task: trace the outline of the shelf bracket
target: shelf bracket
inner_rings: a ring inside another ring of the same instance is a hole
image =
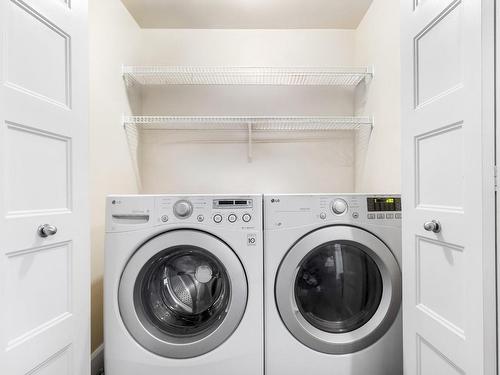
[[[374,71],[375,69],[373,65],[369,67],[368,66],[367,72],[369,75],[369,76],[365,78],[365,84],[368,85],[372,82],[374,75]]]
[[[122,124],[126,135],[127,141],[129,147],[129,151],[133,168],[136,176],[137,187],[139,191],[142,191],[142,182],[140,170],[139,165],[139,132],[140,134],[137,124],[130,123],[124,115],[122,118]]]
[[[253,155],[252,144],[252,123],[250,122],[247,123],[248,129],[248,161],[249,163],[252,162]]]

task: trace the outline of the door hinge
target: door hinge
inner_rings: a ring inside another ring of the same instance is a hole
[[[495,191],[498,191],[498,168],[495,164],[494,169],[494,187]]]

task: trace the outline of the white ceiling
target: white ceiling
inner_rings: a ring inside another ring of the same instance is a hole
[[[353,29],[357,27],[373,0],[121,0],[141,27],[146,28],[229,28],[262,29],[315,28],[332,28]]]

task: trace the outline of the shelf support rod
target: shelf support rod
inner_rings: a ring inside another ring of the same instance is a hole
[[[252,123],[250,122],[247,123],[248,129],[248,162],[252,162],[253,155],[252,144]]]

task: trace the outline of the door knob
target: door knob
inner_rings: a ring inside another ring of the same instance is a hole
[[[54,235],[57,233],[57,227],[53,225],[48,224],[44,224],[39,226],[37,231],[40,236],[41,237],[45,238],[46,237]]]
[[[440,222],[436,220],[431,220],[433,221],[425,222],[424,225],[424,229],[427,231],[431,231],[435,233],[439,233],[441,230],[441,226]]]

